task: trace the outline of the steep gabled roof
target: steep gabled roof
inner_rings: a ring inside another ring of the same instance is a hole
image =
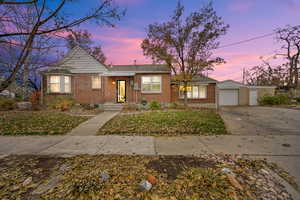
[[[54,68],[59,69],[64,69],[70,71],[70,73],[101,73],[107,71],[106,67],[98,61],[86,51],[86,50],[79,46],[76,46],[68,52],[66,56],[55,65]]]
[[[170,68],[166,65],[158,64],[144,64],[142,65],[117,65],[107,66],[107,68],[109,71],[116,72],[134,72],[138,73],[149,72],[156,72],[169,73],[171,72]]]

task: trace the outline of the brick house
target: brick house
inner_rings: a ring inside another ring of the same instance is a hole
[[[77,104],[97,104],[101,105],[122,103],[137,104],[144,100],[150,101],[155,100],[163,104],[167,104],[172,102],[183,103],[183,95],[178,85],[172,81],[172,75],[168,66],[164,65],[149,64],[145,65],[120,65],[106,66],[98,62],[95,58],[90,55],[82,48],[78,46],[70,51],[65,57],[54,66],[42,72],[42,102],[46,104],[50,102],[54,98],[60,96],[65,96],[72,97]],[[188,94],[188,102],[192,104],[214,106],[216,102],[216,85],[217,81],[204,76],[198,76],[193,79]]]

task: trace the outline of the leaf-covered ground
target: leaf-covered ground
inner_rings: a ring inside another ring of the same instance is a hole
[[[101,135],[117,134],[122,135],[145,135],[162,136],[185,135],[204,135],[227,134],[226,128],[222,119],[217,112],[212,110],[204,109],[202,110],[176,110],[162,111],[146,112],[131,114],[127,114],[119,115],[111,120],[103,127],[99,130],[98,134]]]
[[[282,185],[272,177],[271,172],[265,169],[266,163],[264,160],[250,160],[243,158],[237,158],[227,155],[204,155],[196,157],[169,156],[94,156],[83,155],[70,158],[63,158],[40,156],[11,156],[0,159],[0,199],[4,200],[9,199],[42,199],[57,200],[61,199],[68,200],[88,199],[97,200],[170,200],[209,200],[266,199],[291,199],[290,195],[287,193]],[[141,191],[138,186],[141,181],[150,176],[157,178],[150,191]],[[108,173],[110,177],[107,181],[101,181],[100,176],[103,172]],[[231,171],[230,174],[224,172],[224,167]]]
[[[0,135],[58,135],[65,134],[77,126],[81,123],[88,119],[88,117],[73,116],[63,113],[59,112],[39,111],[11,111],[9,112],[0,112]]]

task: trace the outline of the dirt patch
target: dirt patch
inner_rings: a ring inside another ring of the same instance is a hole
[[[159,173],[163,173],[167,174],[167,178],[170,180],[174,180],[176,179],[178,174],[179,174],[183,171],[189,168],[214,168],[216,167],[216,163],[212,161],[210,161],[206,159],[194,157],[174,156],[160,156],[157,160],[153,160],[149,162],[145,167],[153,169]]]

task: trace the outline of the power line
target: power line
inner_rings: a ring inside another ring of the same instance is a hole
[[[223,48],[239,45],[245,43],[251,42],[251,41],[260,39],[264,38],[269,37],[276,34],[276,32],[272,32],[274,33],[271,33],[259,36],[244,40],[237,42],[232,43],[218,47],[212,50],[214,50]]]

